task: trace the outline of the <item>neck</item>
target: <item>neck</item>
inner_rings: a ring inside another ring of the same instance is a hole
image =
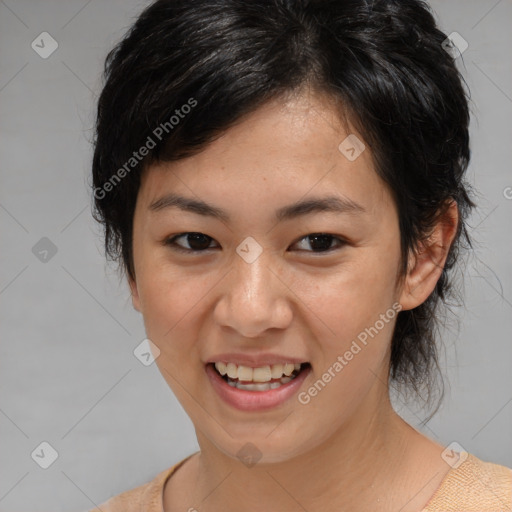
[[[269,510],[296,511],[302,507],[307,510],[367,510],[380,504],[383,496],[396,480],[404,461],[408,446],[419,434],[395,413],[390,403],[386,387],[377,378],[374,389],[347,423],[333,435],[311,450],[280,463],[255,465],[250,468],[221,452],[198,432],[198,439],[201,449],[196,461],[193,486],[194,506],[204,512],[219,510],[228,502],[232,508],[240,511]]]

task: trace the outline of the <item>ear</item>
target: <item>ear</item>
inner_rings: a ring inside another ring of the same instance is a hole
[[[458,209],[455,201],[451,200],[445,212],[439,218],[433,230],[427,240],[420,242],[418,249],[410,258],[407,275],[401,292],[400,303],[404,310],[412,309],[423,303],[433,291],[442,273],[447,256],[457,230],[458,220]]]
[[[129,277],[128,280],[131,292],[132,304],[134,308],[135,309],[140,312],[141,312],[140,304],[140,300],[137,287],[136,280]]]

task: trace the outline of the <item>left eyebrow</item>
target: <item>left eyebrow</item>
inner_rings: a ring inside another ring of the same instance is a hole
[[[318,197],[296,202],[278,209],[275,213],[275,218],[279,222],[318,212],[332,212],[342,214],[357,214],[366,213],[366,209],[361,205],[345,197],[333,196]],[[170,193],[152,202],[149,206],[149,210],[156,212],[165,209],[174,207],[186,211],[204,216],[210,216],[226,222],[230,222],[230,216],[228,212],[218,207],[209,204],[201,200]]]

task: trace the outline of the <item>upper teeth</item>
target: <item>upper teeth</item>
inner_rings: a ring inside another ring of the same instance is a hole
[[[300,370],[301,364],[299,363],[292,363],[269,365],[261,367],[253,368],[241,365],[237,365],[232,363],[216,362],[215,367],[219,373],[223,376],[227,374],[230,379],[237,379],[241,381],[268,382],[274,379],[279,379],[285,376],[290,376],[294,370]]]

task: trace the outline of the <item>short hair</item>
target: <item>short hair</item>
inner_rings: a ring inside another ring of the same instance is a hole
[[[135,278],[132,247],[133,216],[142,172],[154,163],[175,161],[198,153],[240,119],[271,100],[282,98],[305,87],[340,101],[339,118],[348,117],[372,151],[376,171],[388,187],[398,210],[401,250],[399,279],[406,275],[408,258],[426,238],[452,198],[457,202],[459,214],[457,230],[440,277],[431,295],[419,307],[398,313],[391,345],[389,382],[416,391],[419,397],[426,388],[429,402],[431,392],[441,379],[436,341],[439,322],[438,305],[454,292],[450,275],[464,243],[472,247],[465,223],[473,204],[464,176],[470,159],[468,97],[453,54],[445,49],[447,37],[438,27],[428,3],[415,0],[159,0],[146,7],[119,43],[107,55],[103,72],[103,87],[98,101],[92,168],[94,195],[93,217],[103,225],[106,258],[118,262],[122,273]]]

